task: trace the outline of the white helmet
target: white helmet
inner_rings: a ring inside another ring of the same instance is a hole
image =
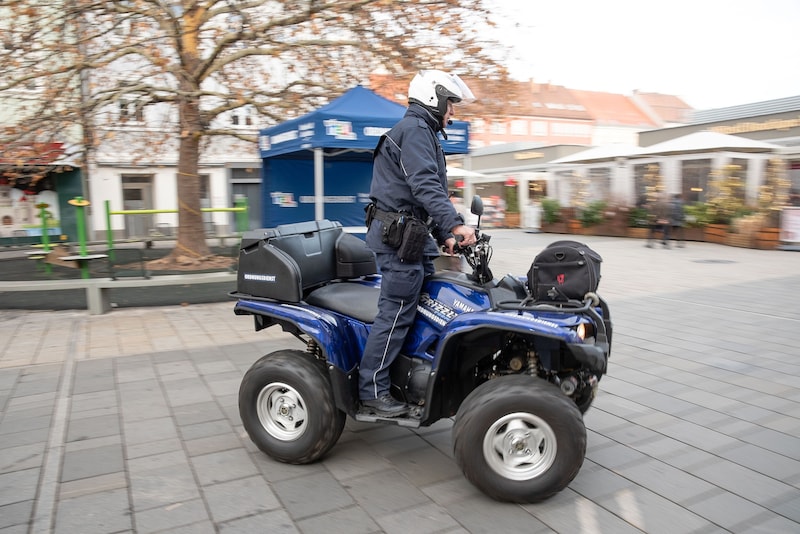
[[[467,103],[475,99],[474,95],[462,80],[456,74],[449,74],[439,70],[421,70],[411,81],[408,94],[409,102],[416,102],[426,107],[439,118],[443,118],[447,110],[447,101],[459,102],[463,101]]]

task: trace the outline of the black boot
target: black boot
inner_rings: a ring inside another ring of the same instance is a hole
[[[380,416],[387,417],[395,417],[407,414],[409,410],[408,405],[395,399],[389,394],[387,393],[376,399],[368,400],[362,400],[362,405],[369,410]]]

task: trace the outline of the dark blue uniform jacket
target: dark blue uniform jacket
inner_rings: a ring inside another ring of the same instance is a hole
[[[390,131],[385,134],[375,152],[370,196],[378,208],[385,211],[410,213],[424,221],[430,216],[433,221],[433,235],[442,244],[455,226],[463,224],[462,217],[458,214],[448,196],[445,156],[436,133],[440,128],[434,116],[419,104],[411,103],[404,116]],[[375,219],[366,236],[367,245],[376,252],[392,252],[396,250],[381,242],[382,223]],[[426,255],[438,255],[436,244],[432,239],[424,251]]]

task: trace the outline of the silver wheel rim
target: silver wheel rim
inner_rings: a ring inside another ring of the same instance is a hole
[[[286,441],[294,440],[302,436],[308,426],[306,403],[297,390],[284,383],[274,382],[266,386],[260,391],[256,403],[258,419],[262,426],[270,435],[279,440]]]
[[[507,479],[521,481],[533,479],[545,473],[554,463],[557,453],[557,440],[553,429],[542,419],[530,413],[516,412],[505,416],[496,421],[487,431],[483,440],[483,453],[488,466],[496,473]]]

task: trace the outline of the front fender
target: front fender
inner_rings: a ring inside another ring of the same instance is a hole
[[[446,353],[449,343],[468,332],[480,329],[491,329],[545,337],[559,340],[569,344],[580,344],[581,340],[576,331],[568,327],[578,323],[574,316],[558,322],[546,318],[538,317],[531,313],[512,311],[479,311],[477,312],[461,314],[448,323],[447,328],[437,349],[434,361],[434,370],[438,367],[442,355]]]
[[[556,350],[561,343],[584,364],[603,373],[608,354],[603,348],[588,344],[584,344],[574,327],[581,321],[576,315],[563,314],[547,317],[523,311],[511,310],[506,311],[480,311],[461,314],[449,322],[440,339],[433,359],[431,375],[426,394],[427,411],[424,415],[425,422],[432,422],[440,418],[452,415],[458,408],[460,402],[470,391],[466,384],[461,384],[459,377],[464,368],[474,364],[464,352],[464,347],[472,347],[471,343],[483,337],[481,333],[517,333],[521,335],[552,340],[549,344]]]
[[[351,369],[358,363],[368,331],[364,324],[313,306],[276,302],[241,299],[235,304],[234,313],[238,315],[255,315],[258,321],[264,322],[262,329],[278,323],[286,331],[298,335],[302,333],[313,339],[321,349],[327,361],[344,371]]]

